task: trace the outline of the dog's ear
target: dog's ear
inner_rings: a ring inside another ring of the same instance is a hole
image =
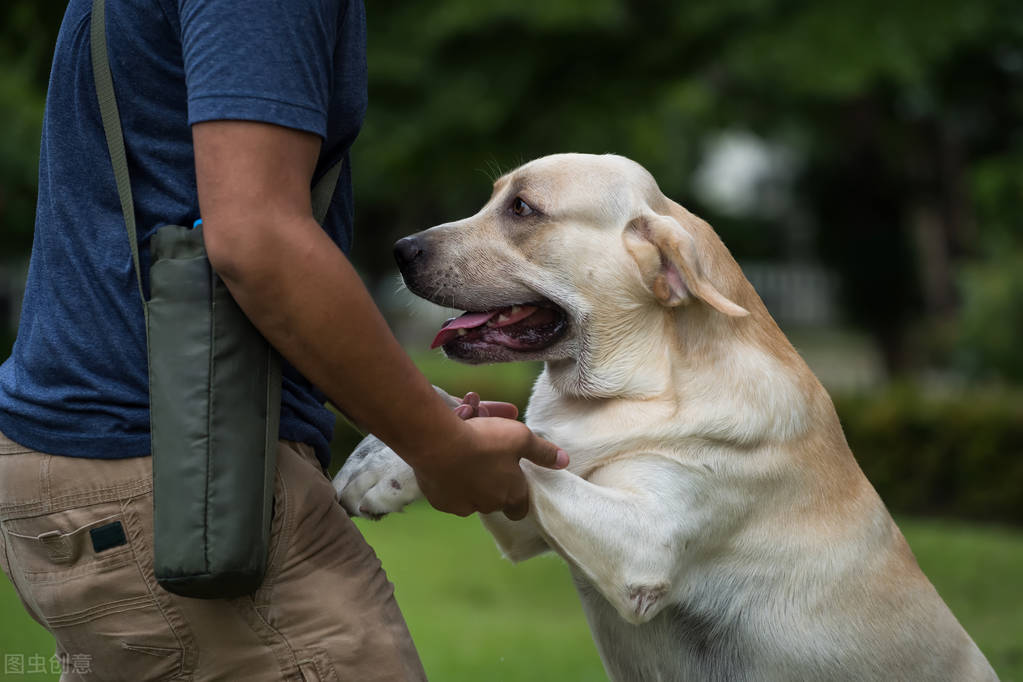
[[[748,311],[723,295],[706,276],[701,265],[696,242],[692,234],[673,218],[651,213],[632,220],[626,227],[623,237],[626,249],[637,262],[645,285],[662,305],[673,307],[686,303],[694,297],[703,301],[725,315],[736,317],[749,315]]]

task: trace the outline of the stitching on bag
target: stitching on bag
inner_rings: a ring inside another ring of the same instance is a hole
[[[270,434],[271,430],[270,417],[270,395],[271,391],[267,388],[264,393],[264,435],[263,442],[264,458],[270,447]],[[264,370],[266,378],[266,385],[269,387],[271,377],[272,351],[268,343],[268,351],[266,355],[266,361],[264,364]]]
[[[211,465],[212,450],[214,446],[213,437],[213,417],[215,408],[213,387],[215,383],[214,373],[216,365],[214,359],[216,352],[216,282],[217,276],[211,265],[207,262],[210,274],[209,319],[210,350],[209,355],[207,396],[208,398],[206,452],[205,462],[206,472],[206,484],[203,502],[204,507],[203,516],[203,545],[204,565],[206,572],[210,571],[208,532],[209,526],[209,503],[211,479],[212,474]]]

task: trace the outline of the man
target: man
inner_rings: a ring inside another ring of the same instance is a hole
[[[464,421],[443,404],[394,339],[343,252],[351,245],[351,190],[347,156],[366,107],[365,34],[362,0],[253,0],[242,7],[227,0],[107,0],[106,19],[110,62],[124,130],[140,243],[161,223],[186,224],[201,214],[209,259],[246,314],[286,359],[271,556],[264,585],[251,597],[229,600],[188,600],[159,589],[152,576],[152,503],[144,324],[120,208],[100,120],[89,54],[90,0],[70,0],[57,42],[43,130],[36,232],[19,334],[12,356],[0,369],[0,506],[3,567],[31,615],[55,635],[60,655],[90,665],[65,670],[65,680],[87,671],[96,679],[421,679],[425,676],[380,564],[339,507],[324,474],[334,419],[323,405],[325,397],[388,444],[415,468],[421,487],[433,506],[459,515],[500,510],[515,519],[527,513],[527,489],[517,462],[522,456],[552,468],[566,465],[566,455],[513,419],[481,418]],[[342,157],[345,170],[322,229],[312,218],[309,190],[313,180]],[[92,531],[117,523],[125,534],[98,545]]]

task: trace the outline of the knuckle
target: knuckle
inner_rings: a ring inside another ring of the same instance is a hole
[[[477,510],[481,513],[491,513],[501,508],[500,504],[496,502],[487,501],[486,503],[477,505]]]

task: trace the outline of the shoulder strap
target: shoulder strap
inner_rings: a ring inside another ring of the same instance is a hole
[[[105,0],[93,0],[90,38],[93,73],[103,126],[125,221],[140,296],[145,303],[141,277],[133,201],[123,137],[108,59],[105,26]]]
[[[328,169],[312,189],[312,210],[315,221],[322,226],[324,222],[337,186],[344,161],[344,154],[341,159]]]
[[[95,84],[102,121],[126,227],[140,296],[145,302],[141,277],[134,207],[123,136],[109,62],[105,22],[105,0],[93,0],[90,30],[91,58]],[[322,225],[325,219],[340,176],[344,156],[320,178],[312,190],[312,205],[314,218]]]

